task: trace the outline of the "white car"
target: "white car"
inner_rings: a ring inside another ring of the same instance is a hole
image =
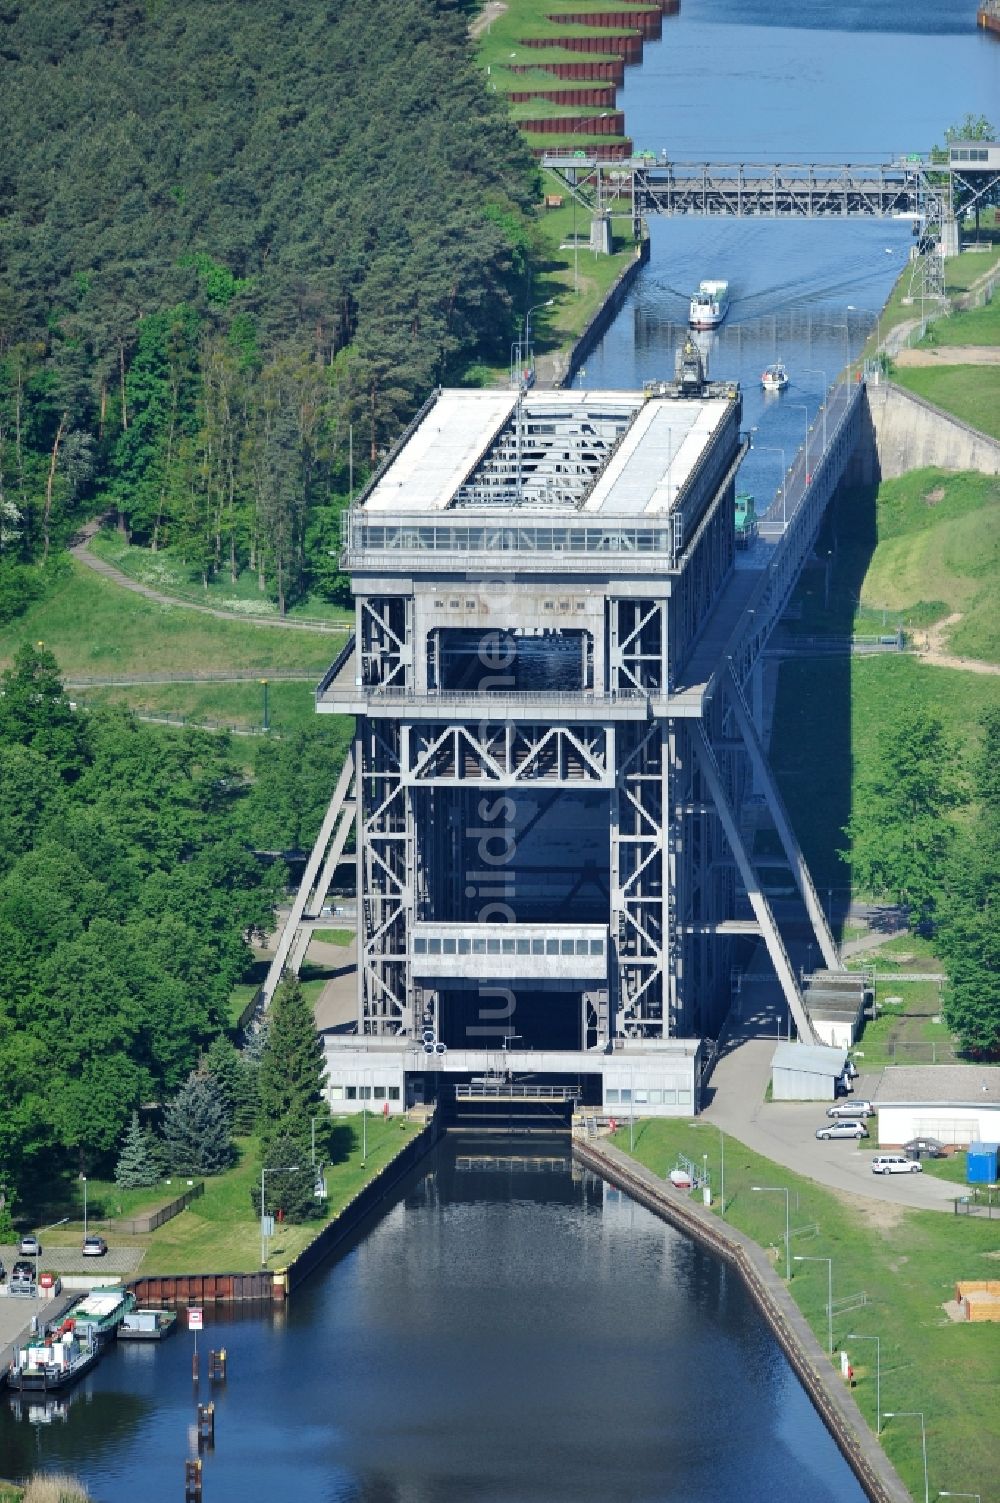
[[[827,1108],[827,1116],[833,1118],[866,1118],[874,1114],[874,1108],[871,1102],[866,1100],[854,1100],[837,1102]]]
[[[884,1154],[874,1156],[871,1164],[872,1172],[876,1174],[922,1172],[922,1165],[919,1160],[908,1158],[901,1154]]]
[[[818,1140],[838,1139],[842,1138],[857,1139],[865,1138],[869,1136],[867,1129],[863,1122],[859,1120],[837,1120],[817,1129],[815,1135]]]

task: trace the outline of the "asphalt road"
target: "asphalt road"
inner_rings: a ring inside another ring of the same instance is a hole
[[[773,977],[746,977],[743,985],[742,1016],[733,1021],[712,1076],[704,1118],[766,1157],[831,1188],[906,1207],[951,1212],[960,1187],[927,1174],[873,1175],[870,1165],[878,1146],[875,1119],[869,1121],[870,1140],[816,1140],[815,1129],[827,1123],[826,1103],[767,1103],[764,1099],[773,1054],[785,1012]],[[862,1075],[855,1083],[855,1097],[864,1100],[869,1093]]]

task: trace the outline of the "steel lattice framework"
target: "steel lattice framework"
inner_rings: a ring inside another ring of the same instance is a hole
[[[755,862],[753,840],[763,814],[775,831],[825,964],[838,968],[837,951],[760,741],[759,659],[814,543],[823,512],[858,438],[864,387],[840,384],[827,403],[825,453],[787,478],[785,524],[738,564],[733,531],[734,475],[746,442],[739,435],[740,393],[728,388],[716,396],[723,419],[669,502],[676,525],[662,535],[662,519],[602,515],[594,538],[570,536],[593,492],[588,480],[563,528],[538,531],[529,512],[509,543],[522,546],[491,575],[470,571],[461,547],[489,518],[464,502],[434,517],[361,507],[347,528],[357,603],[357,633],[318,687],[317,707],[357,715],[356,737],[265,986],[269,996],[286,963],[297,969],[356,816],[358,903],[358,1033],[413,1043],[442,1027],[442,1003],[454,981],[436,979],[426,939],[497,921],[469,911],[470,877],[485,908],[551,895],[546,932],[571,935],[578,903],[587,902],[586,934],[606,934],[605,983],[578,980],[581,1049],[617,1038],[647,1043],[714,1034],[728,1005],[732,943],[748,935],[762,938],[801,1038],[813,1036],[793,963]],[[523,852],[534,839],[544,864],[548,843],[587,854],[574,875],[470,872],[470,829],[509,803],[508,836]],[[524,653],[527,672],[538,654],[575,674],[576,688],[527,688],[495,668],[471,677],[462,669],[470,637],[503,664]],[[693,409],[673,413],[670,393],[635,398],[652,443],[660,419],[689,434]],[[541,918],[512,912],[504,945],[527,954]],[[628,427],[631,462],[644,474],[650,462]],[[489,965],[469,956],[468,980],[490,981]],[[452,945],[445,979],[462,971],[456,939],[433,941]],[[575,974],[593,978],[592,940]],[[569,798],[570,820],[553,826],[553,813]],[[579,438],[579,412],[567,421]],[[457,532],[441,520],[461,517]]]

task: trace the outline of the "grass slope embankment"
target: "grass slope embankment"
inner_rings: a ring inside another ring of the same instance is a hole
[[[266,675],[268,668],[292,668],[321,674],[338,651],[342,640],[337,634],[292,630],[221,619],[177,605],[161,605],[112,582],[71,558],[50,590],[4,631],[0,639],[0,667],[9,665],[20,643],[42,641],[55,655],[66,676],[212,671],[228,667]]]
[[[996,1230],[990,1221],[912,1210],[828,1190],[755,1154],[733,1138],[725,1138],[726,1220],[769,1249],[779,1274],[784,1269],[784,1196],[753,1193],[755,1183],[790,1190],[791,1252],[833,1258],[834,1346],[847,1348],[858,1379],[856,1398],[871,1428],[875,1430],[875,1342],[848,1340],[848,1332],[879,1336],[881,1343],[881,1398],[883,1410],[925,1412],[931,1497],[942,1484],[986,1496],[991,1480],[1000,1475],[1000,1434],[994,1422],[996,1373],[1000,1368],[1000,1325],[955,1323],[944,1310],[957,1280],[996,1277]],[[715,1126],[644,1120],[635,1125],[635,1158],[659,1175],[666,1175],[681,1153],[698,1164],[706,1153],[714,1192],[720,1189],[720,1138]],[[920,1426],[900,1420],[885,1423],[880,1440],[915,1499],[924,1497]],[[827,1341],[827,1272],[825,1264],[794,1264],[790,1290],[822,1345]],[[613,1138],[617,1147],[629,1152],[628,1126]]]
[[[932,367],[899,367],[893,371],[893,379],[901,386],[994,438],[1000,438],[1000,366],[943,365]]]
[[[237,1140],[238,1164],[224,1175],[205,1178],[205,1193],[177,1216],[147,1236],[133,1236],[118,1230],[121,1220],[159,1203],[177,1193],[177,1181],[140,1192],[123,1193],[111,1182],[89,1182],[90,1202],[114,1215],[89,1217],[90,1230],[100,1229],[113,1247],[130,1246],[143,1250],[138,1275],[249,1272],[260,1268],[260,1225],[251,1200],[251,1190],[260,1183],[260,1163],[256,1144],[250,1139]],[[328,1198],[324,1219],[301,1224],[280,1223],[269,1246],[268,1268],[282,1268],[299,1255],[323,1227],[338,1215],[355,1194],[415,1136],[420,1127],[396,1117],[387,1119],[370,1113],[367,1124],[367,1158],[362,1158],[362,1126],[359,1119],[345,1118],[333,1121],[334,1162],[326,1171]],[[46,1231],[42,1241],[52,1246],[79,1246],[83,1224],[70,1222]]]
[[[926,628],[960,611],[963,617],[946,642],[949,650],[1000,663],[997,599],[997,527],[1000,522],[1000,482],[991,477],[922,470],[882,484],[877,493],[861,490],[841,493],[834,502],[817,553],[831,558],[828,593],[823,570],[806,570],[793,601],[802,613],[792,630],[808,635],[832,635],[845,639],[844,653],[785,660],[779,671],[771,746],[772,764],[816,882],[821,889],[843,889],[849,876],[837,853],[847,844],[843,833],[860,786],[875,773],[883,727],[918,702],[938,717],[965,766],[977,744],[979,716],[1000,701],[1000,677],[943,667],[908,653],[869,657],[848,654],[845,641],[854,632]]]

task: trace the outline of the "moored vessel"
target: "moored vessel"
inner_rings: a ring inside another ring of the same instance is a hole
[[[689,311],[689,324],[696,329],[709,329],[717,327],[725,318],[729,305],[729,283],[724,280],[709,279],[700,281],[698,290],[691,297]]]
[[[154,1308],[135,1308],[126,1313],[118,1330],[118,1341],[160,1341],[172,1333],[177,1327],[177,1312],[173,1310]]]
[[[32,1338],[15,1350],[8,1374],[8,1386],[16,1392],[40,1391],[45,1392],[57,1391],[70,1385],[96,1365],[102,1350],[102,1344],[94,1338],[88,1327],[78,1331],[73,1317],[68,1317],[52,1332]]]

